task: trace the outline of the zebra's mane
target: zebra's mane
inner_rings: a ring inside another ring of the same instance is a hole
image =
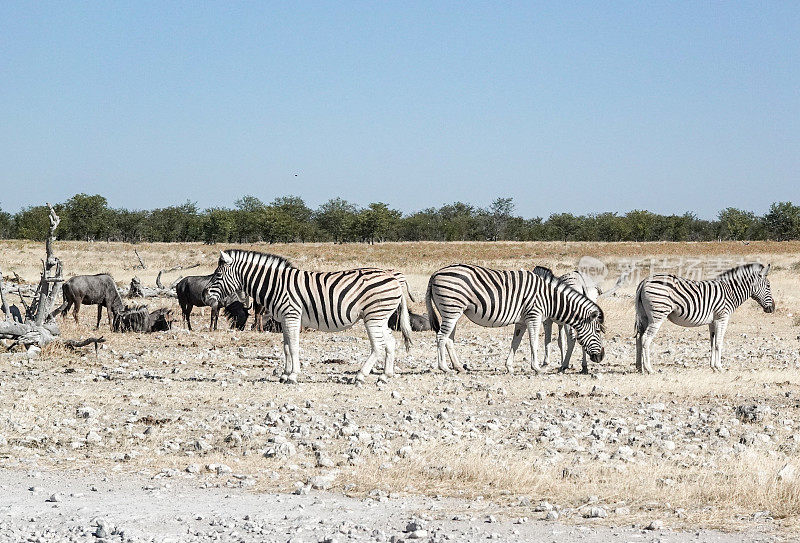
[[[232,249],[225,252],[235,259],[238,257],[247,259],[248,257],[260,260],[266,265],[272,267],[295,268],[295,266],[285,257],[269,253],[264,253],[256,251],[243,250],[239,249]]]
[[[732,268],[718,275],[715,280],[727,281],[744,277],[751,277],[762,272],[764,266],[759,263],[749,263]]]
[[[550,268],[543,266],[538,265],[534,267],[533,273],[543,278],[551,278],[556,277],[554,273]]]

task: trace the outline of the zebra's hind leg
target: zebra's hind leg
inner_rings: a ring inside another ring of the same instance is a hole
[[[636,346],[636,352],[635,367],[636,371],[643,373],[644,372],[643,363],[643,334],[638,332],[637,332],[635,336]]]
[[[520,344],[526,330],[525,323],[516,323],[514,329],[511,346],[511,348],[506,360],[506,369],[509,374],[513,374],[513,365],[515,354]],[[545,329],[545,336],[547,339],[547,329]],[[544,353],[548,353],[546,349]]]
[[[289,343],[284,335],[283,349],[284,353],[284,370],[280,376],[279,381],[282,383],[286,381],[291,371],[291,356],[289,348]]]
[[[451,363],[456,372],[460,373],[465,370],[464,365],[460,361],[457,353],[455,349],[454,337],[455,335],[455,323],[452,330],[447,338],[445,343],[448,355]]]
[[[460,316],[460,314],[454,317],[450,316],[446,317],[443,315],[439,331],[437,333],[437,363],[439,371],[447,372],[451,369],[448,362],[448,356],[453,364],[454,369],[461,370],[460,366],[456,369],[457,359],[454,348],[449,344],[453,343],[452,338],[455,332],[455,325],[457,320]]]
[[[378,377],[379,382],[384,382],[388,379],[394,377],[394,364],[396,353],[396,342],[391,330],[387,327],[384,331],[384,336],[386,351],[385,365],[383,374]]]
[[[643,333],[641,340],[642,344],[641,348],[642,352],[642,372],[651,374],[654,373],[650,356],[650,347],[653,339],[657,333],[664,319],[652,322],[647,327]]]
[[[354,378],[354,383],[363,383],[367,375],[369,375],[378,358],[385,359],[386,355],[386,346],[384,336],[384,330],[386,327],[386,321],[378,321],[373,320],[369,321],[365,321],[365,326],[370,341],[371,349],[370,355]]]

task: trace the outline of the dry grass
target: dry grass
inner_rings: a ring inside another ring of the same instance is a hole
[[[630,520],[643,522],[653,510],[667,509],[682,510],[677,523],[684,526],[708,526],[729,530],[731,517],[748,516],[754,511],[769,511],[774,518],[795,521],[800,514],[800,480],[784,481],[774,475],[787,462],[761,453],[750,453],[741,457],[724,459],[711,468],[700,463],[685,466],[678,470],[671,464],[648,463],[628,466],[623,470],[610,468],[599,463],[577,466],[571,463],[544,464],[537,451],[476,451],[472,446],[425,446],[415,457],[397,460],[389,467],[378,462],[371,462],[343,481],[364,492],[374,488],[473,499],[489,498],[507,506],[517,505],[518,496],[530,496],[553,503],[566,504],[581,510],[589,504],[589,497],[596,496],[599,504],[611,509],[624,506],[631,510]]]
[[[464,262],[508,268],[532,267],[536,265],[573,268],[581,256],[591,255],[608,262],[618,259],[697,257],[712,259],[722,257],[773,262],[779,268],[797,272],[800,241],[784,242],[693,242],[618,243],[562,242],[415,242],[368,244],[342,244],[322,243],[288,244],[210,245],[198,243],[158,243],[132,244],[117,242],[57,242],[56,253],[64,260],[67,275],[109,272],[121,283],[127,283],[134,274],[151,284],[159,270],[179,265],[202,263],[203,267],[192,270],[192,274],[208,273],[215,267],[219,251],[231,247],[269,252],[285,256],[302,266],[315,269],[337,269],[372,265],[396,268],[406,273],[428,274],[445,265],[456,262]],[[6,275],[16,272],[28,282],[37,280],[43,251],[41,243],[16,240],[0,240],[0,251],[3,255],[3,270]],[[148,268],[140,270],[134,249],[138,251]]]

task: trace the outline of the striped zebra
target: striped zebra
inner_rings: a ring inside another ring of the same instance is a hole
[[[560,276],[559,279],[571,287],[587,296],[591,301],[596,302],[602,292],[602,290],[590,276],[578,270],[576,270]],[[557,341],[561,357],[561,365],[558,371],[563,372],[569,368],[570,361],[576,342],[574,330],[562,324],[555,323],[558,327]],[[552,329],[554,322],[551,318],[544,321],[544,357],[543,366],[548,366],[550,350],[552,342]],[[583,352],[581,373],[588,374],[588,366],[586,352]],[[566,352],[563,348],[566,339]]]
[[[533,271],[523,270],[509,271],[488,269],[480,266],[457,264],[440,269],[430,278],[426,294],[426,304],[432,329],[437,332],[437,359],[439,370],[448,371],[447,355],[455,370],[461,372],[463,368],[455,351],[453,340],[457,321],[463,313],[474,323],[487,327],[497,327],[515,324],[511,348],[506,360],[506,369],[513,374],[513,360],[526,329],[529,333],[532,367],[538,374],[541,370],[538,359],[538,344],[539,330],[543,321],[549,318],[575,327],[577,339],[595,363],[601,361],[604,355],[602,336],[604,329],[602,310],[596,303],[557,279],[544,267]],[[434,310],[434,304],[441,316],[441,324]]]
[[[636,294],[636,318],[635,325],[636,347],[636,369],[642,372],[653,373],[650,355],[650,347],[653,339],[665,319],[684,327],[709,326],[711,349],[711,368],[716,371],[721,370],[721,355],[726,327],[733,311],[750,298],[758,302],[766,313],[772,313],[775,307],[767,275],[771,267],[758,263],[752,263],[733,268],[710,280],[696,281],[669,274],[655,274],[643,280],[638,286]]]
[[[373,268],[366,268],[332,272],[317,272],[298,269],[283,257],[251,251],[231,250],[221,252],[218,266],[204,293],[204,299],[211,301],[222,299],[231,292],[242,290],[251,296],[266,313],[282,325],[285,366],[280,382],[296,383],[300,371],[299,346],[299,333],[302,326],[325,331],[339,331],[349,328],[359,320],[363,319],[371,345],[371,353],[355,377],[356,382],[362,382],[379,359],[385,361],[384,379],[394,376],[395,340],[387,324],[390,315],[399,307],[402,333],[407,350],[412,343],[407,303],[402,291],[403,284],[409,290],[401,273]]]

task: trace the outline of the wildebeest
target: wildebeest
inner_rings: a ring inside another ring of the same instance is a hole
[[[241,301],[237,299],[224,307],[223,312],[231,327],[238,330],[244,330],[245,328],[246,322],[249,316],[249,308]]]
[[[165,331],[170,330],[173,322],[172,315],[172,310],[167,308],[160,308],[150,312],[146,306],[140,306],[132,308],[127,307],[115,314],[112,328],[114,332],[146,332]]]
[[[425,331],[429,331],[431,330],[429,318],[427,314],[417,314],[409,311],[409,317],[412,331],[416,332]],[[388,324],[389,328],[396,331],[400,331],[400,325],[398,321],[398,314],[396,310],[389,318]]]
[[[190,318],[192,310],[194,306],[202,307],[207,305],[203,300],[202,295],[203,291],[207,286],[213,275],[207,275],[205,276],[188,276],[181,280],[176,286],[176,292],[179,304],[181,308],[183,320],[185,321],[189,330],[192,330]],[[216,329],[219,311],[219,305],[217,304],[211,306],[211,316],[210,329]]]
[[[123,309],[124,305],[111,275],[104,273],[93,275],[81,275],[73,277],[64,283],[62,287],[63,299],[63,304],[51,313],[50,318],[67,312],[72,306],[74,319],[78,323],[78,315],[81,305],[98,305],[98,311],[96,328],[99,328],[103,306],[107,307],[109,326],[113,326],[113,317]]]
[[[188,276],[181,280],[176,286],[176,292],[179,304],[181,308],[183,319],[186,323],[189,330],[192,330],[190,318],[192,310],[194,306],[201,307],[209,306],[204,301],[202,295],[203,291],[207,286],[213,275],[205,276]],[[211,306],[211,314],[210,329],[215,330],[218,328],[218,319],[220,310],[220,306],[226,307],[238,300],[244,308],[247,297],[241,293],[233,293],[220,303],[216,303]],[[247,317],[245,314],[245,321]]]

